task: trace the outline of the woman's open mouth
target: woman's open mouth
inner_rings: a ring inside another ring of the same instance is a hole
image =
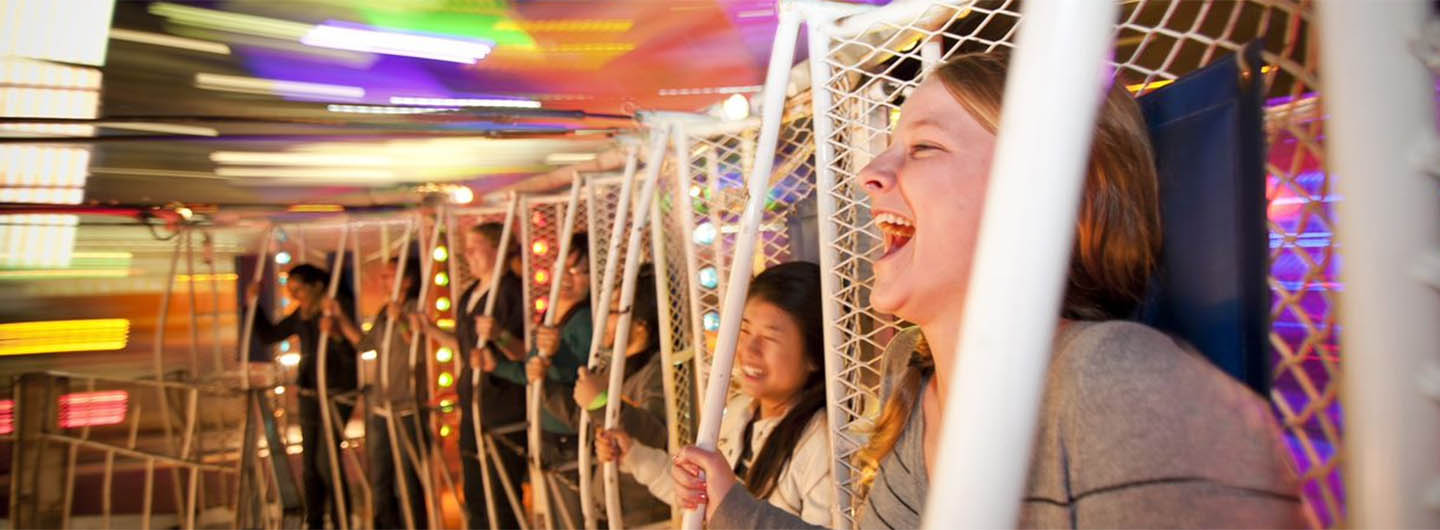
[[[915,234],[914,222],[897,214],[886,212],[879,212],[874,215],[874,222],[883,235],[884,251],[882,257],[891,255],[908,244]]]

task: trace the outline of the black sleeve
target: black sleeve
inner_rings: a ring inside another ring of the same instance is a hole
[[[298,332],[299,320],[299,310],[297,309],[281,320],[278,324],[271,321],[265,311],[257,311],[253,329],[253,337],[263,344],[268,345],[281,341]]]
[[[524,339],[524,328],[526,312],[524,305],[523,288],[520,279],[512,274],[506,274],[502,280],[499,297],[495,308],[495,318],[502,329],[518,339]]]
[[[332,341],[331,350],[353,357],[358,356],[358,351],[353,344],[351,344],[337,328],[330,333],[329,339]],[[354,298],[346,295],[341,295],[338,300],[345,315],[353,321],[358,323],[358,319],[356,319],[356,306]]]

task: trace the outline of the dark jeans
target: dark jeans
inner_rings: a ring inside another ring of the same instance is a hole
[[[343,427],[354,406],[338,404],[339,416],[332,419],[337,423],[334,438],[336,445],[326,448],[319,398],[301,395],[299,400],[302,435],[302,480],[304,488],[307,527],[312,528],[324,528],[324,520],[328,507],[333,526],[339,527],[339,520],[349,514],[341,514],[335,501],[327,449],[336,451],[337,460],[340,464],[340,482],[342,491],[337,494],[345,496],[347,510],[353,508],[344,474],[344,466],[337,446],[343,438]]]
[[[461,414],[460,433],[460,447],[465,507],[471,528],[489,528],[480,464],[476,457],[478,445],[474,435],[474,419],[470,405],[474,398],[470,370],[462,370],[457,386]],[[525,387],[487,375],[483,383],[483,421],[487,430],[525,420]],[[497,511],[496,519],[499,528],[519,528],[519,516],[511,508],[497,474],[503,472],[508,476],[518,495],[526,467],[524,456],[515,454],[502,445],[497,445],[496,450],[502,462],[499,470],[492,465],[492,490]],[[520,446],[524,446],[524,430],[506,438],[518,441]]]
[[[374,495],[374,528],[379,529],[406,528],[401,495],[397,475],[403,474],[413,518],[414,528],[428,528],[426,501],[420,475],[405,443],[413,444],[417,455],[421,458],[420,465],[424,465],[426,452],[425,421],[411,412],[396,415],[395,428],[399,438],[392,447],[389,434],[389,421],[383,416],[371,415],[367,429],[366,440],[371,469],[371,478]],[[400,458],[402,473],[396,471],[394,457],[397,452]]]

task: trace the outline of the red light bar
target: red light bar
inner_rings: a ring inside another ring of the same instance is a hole
[[[128,405],[128,392],[117,390],[65,394],[59,397],[59,424],[61,428],[76,428],[90,426],[100,426],[120,424],[124,422]],[[12,434],[14,430],[14,400],[0,400],[0,435]]]
[[[0,435],[11,434],[14,429],[14,400],[0,400]]]
[[[128,394],[125,390],[64,394],[59,399],[59,424],[61,428],[72,428],[120,424],[124,422],[128,403]]]

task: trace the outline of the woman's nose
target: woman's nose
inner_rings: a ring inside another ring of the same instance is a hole
[[[896,181],[896,164],[894,158],[887,150],[864,167],[859,174],[860,180],[865,191],[869,194],[874,195],[887,192],[894,189]]]

